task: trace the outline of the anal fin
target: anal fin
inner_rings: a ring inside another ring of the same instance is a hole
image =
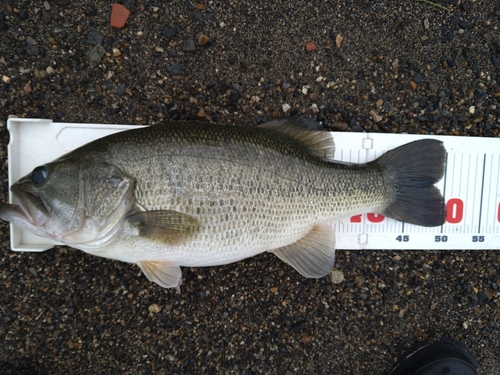
[[[177,263],[166,261],[143,261],[138,263],[138,265],[149,280],[156,283],[164,288],[176,288],[179,292],[182,279],[182,272],[179,265]]]
[[[321,223],[313,226],[308,234],[294,243],[272,251],[275,255],[298,271],[302,275],[307,278],[320,278],[329,274],[332,270],[335,260],[335,233],[332,227],[325,223]]]

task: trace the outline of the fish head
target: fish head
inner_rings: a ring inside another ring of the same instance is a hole
[[[127,176],[115,165],[89,157],[64,157],[53,162],[36,167],[31,173],[20,179],[11,186],[11,191],[18,205],[7,204],[0,208],[0,218],[11,222],[16,226],[40,236],[48,238],[70,245],[93,243],[95,247],[108,241],[122,223],[127,213],[133,205],[133,180]]]

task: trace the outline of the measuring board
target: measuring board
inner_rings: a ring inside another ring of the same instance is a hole
[[[447,151],[445,176],[437,185],[446,199],[446,222],[442,226],[429,228],[404,223],[373,213],[344,218],[330,224],[336,229],[336,249],[500,249],[500,138],[482,138],[399,134],[343,133],[332,132],[336,147],[334,160],[351,163],[364,163],[374,160],[385,152],[407,143],[426,138],[442,140]],[[48,162],[95,139],[117,132],[138,127],[134,125],[118,125],[55,123],[50,120],[13,118],[8,120],[8,128],[10,132],[10,142],[8,147],[9,163],[9,185],[30,172],[38,165]],[[58,243],[21,230],[11,225],[11,248],[15,251],[43,251],[51,248]],[[12,204],[12,196],[9,192],[9,199]]]

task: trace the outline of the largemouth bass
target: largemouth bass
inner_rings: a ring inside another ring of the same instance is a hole
[[[164,287],[179,287],[182,278],[180,266],[216,266],[238,261],[266,251],[273,252],[307,278],[320,278],[331,273],[335,257],[335,232],[327,223],[341,217],[368,212],[377,212],[398,220],[424,226],[443,225],[445,214],[443,198],[434,184],[443,177],[445,150],[440,141],[430,139],[413,142],[390,151],[371,163],[351,165],[331,162],[335,144],[327,131],[307,131],[312,120],[300,117],[272,121],[258,127],[238,127],[196,122],[168,123],[121,132],[93,141],[49,163],[39,166],[11,186],[11,190],[20,203],[16,205],[7,204],[0,208],[0,217],[24,229],[94,255],[137,264],[149,279]]]

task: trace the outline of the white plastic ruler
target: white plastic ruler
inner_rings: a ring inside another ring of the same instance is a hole
[[[483,138],[397,134],[341,133],[334,132],[333,136],[336,145],[335,160],[353,163],[364,163],[375,159],[387,151],[416,140],[426,138],[442,140],[447,151],[445,176],[437,185],[445,198],[447,211],[446,222],[442,226],[430,228],[403,223],[372,213],[345,218],[331,224],[335,227],[337,235],[336,248],[341,249],[500,249],[500,138]],[[133,125],[118,125],[55,123],[48,119],[8,119],[8,128],[10,132],[9,155],[9,184],[13,183],[39,165],[52,160],[90,141],[115,132],[138,127]],[[11,226],[11,248],[15,251],[43,251],[53,247],[56,243]]]

